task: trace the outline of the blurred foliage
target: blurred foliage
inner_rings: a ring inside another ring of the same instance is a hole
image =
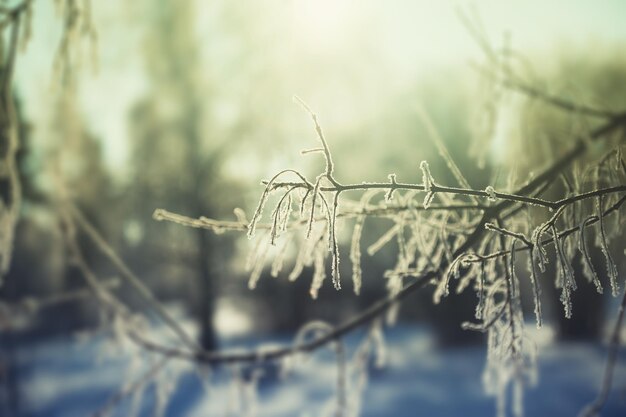
[[[317,156],[299,155],[299,150],[315,146],[315,134],[305,114],[290,102],[293,93],[303,97],[317,111],[337,162],[337,177],[346,182],[383,180],[393,171],[400,181],[419,181],[418,161],[430,160],[434,177],[444,185],[454,182],[417,116],[416,106],[425,107],[450,152],[473,188],[509,181],[509,166],[515,173],[536,170],[570,143],[578,118],[512,94],[501,98],[499,124],[490,130],[477,130],[477,119],[485,114],[484,100],[494,99],[465,65],[435,61],[438,45],[425,52],[418,47],[424,40],[410,37],[411,19],[390,16],[404,5],[384,7],[367,2],[354,14],[346,1],[336,2],[337,16],[313,8],[312,2],[272,0],[242,5],[227,1],[210,2],[161,0],[94,4],[93,20],[99,34],[100,68],[97,77],[84,67],[65,91],[46,92],[36,104],[33,91],[41,85],[34,75],[51,33],[59,33],[44,12],[34,15],[38,26],[17,87],[27,102],[26,114],[32,118],[34,150],[22,172],[37,210],[26,206],[15,266],[20,281],[34,280],[33,288],[53,281],[59,290],[73,285],[63,253],[52,202],[61,178],[66,190],[119,251],[163,299],[179,299],[208,325],[218,297],[240,292],[269,312],[268,327],[293,328],[311,311],[326,318],[347,314],[330,308],[341,297],[349,310],[363,307],[383,294],[385,283],[380,276],[393,260],[393,243],[374,259],[365,259],[365,288],[361,297],[329,291],[316,302],[306,299],[306,275],[295,285],[289,285],[282,276],[276,281],[262,280],[256,293],[247,294],[241,264],[246,244],[222,240],[218,243],[205,233],[151,220],[153,209],[164,208],[191,216],[232,218],[232,207],[253,208],[261,188],[257,183],[283,167],[301,167],[312,172],[324,162]],[[558,95],[610,109],[624,108],[624,59],[613,48],[575,53],[574,45],[551,55],[549,61],[528,74],[532,81]],[[451,323],[436,328],[453,329],[475,299],[432,308],[424,297],[406,308],[405,318],[432,317],[431,308],[447,310],[434,316]],[[55,244],[54,266],[40,268],[54,272],[54,280],[27,261],[48,238]],[[362,239],[372,243],[386,229],[385,221],[373,221]],[[459,33],[444,24],[431,35],[456,37]],[[484,166],[476,160],[476,149],[483,154]],[[418,16],[427,30],[428,16]],[[116,110],[123,116],[111,118]],[[547,74],[540,80],[533,74]]]

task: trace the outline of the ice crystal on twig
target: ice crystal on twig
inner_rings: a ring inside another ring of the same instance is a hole
[[[424,189],[426,193],[423,204],[424,209],[428,209],[430,206],[434,197],[434,193],[432,189],[434,182],[432,175],[431,176],[429,165],[427,161],[422,161],[420,164],[420,168],[422,172],[422,182]]]
[[[485,190],[488,196],[488,200],[491,201],[495,201],[497,200],[496,193],[494,187],[490,186],[487,186]]]

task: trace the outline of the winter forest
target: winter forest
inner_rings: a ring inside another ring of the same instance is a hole
[[[222,0],[0,0],[0,417],[189,417],[204,416],[289,417],[626,416],[626,302],[624,213],[626,196],[626,3],[616,0],[491,0],[461,1],[395,0],[264,0],[241,2]]]

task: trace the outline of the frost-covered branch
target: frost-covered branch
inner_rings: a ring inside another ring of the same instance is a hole
[[[544,245],[554,243],[557,251],[563,285],[562,299],[567,317],[571,315],[570,292],[577,289],[563,245],[566,236],[589,227],[607,215],[617,211],[625,198],[626,185],[619,183],[575,193],[571,190],[566,197],[554,201],[539,197],[587,148],[590,141],[605,137],[626,124],[626,116],[607,115],[607,120],[586,137],[581,137],[571,149],[529,181],[512,192],[496,191],[492,186],[482,190],[470,189],[459,170],[455,175],[462,187],[443,186],[435,182],[425,161],[421,165],[422,183],[399,182],[394,174],[389,175],[389,182],[343,184],[333,177],[334,165],[328,144],[312,111],[304,105],[312,117],[323,147],[303,153],[323,152],[326,160],[325,170],[312,182],[295,170],[283,170],[263,184],[265,188],[252,220],[246,224],[245,216],[238,214],[238,222],[222,222],[208,218],[193,219],[160,209],[155,212],[154,218],[215,231],[245,231],[253,238],[255,229],[266,231],[260,239],[270,236],[266,244],[274,244],[280,233],[292,233],[305,228],[305,240],[289,279],[296,279],[305,264],[315,268],[311,294],[315,297],[324,277],[324,252],[319,244],[326,235],[332,255],[334,285],[338,288],[337,218],[356,218],[349,259],[353,262],[353,277],[355,292],[360,288],[360,239],[364,219],[371,216],[380,216],[393,221],[394,225],[373,244],[368,252],[373,253],[392,239],[397,238],[399,250],[397,267],[385,274],[395,284],[388,297],[329,332],[305,343],[245,352],[207,352],[167,346],[136,333],[131,337],[140,346],[167,356],[213,364],[277,360],[304,352],[310,352],[337,340],[389,310],[410,293],[430,283],[435,283],[434,302],[447,295],[451,278],[458,280],[457,293],[475,281],[479,299],[476,316],[480,323],[464,323],[463,328],[487,332],[489,341],[488,364],[486,370],[488,391],[498,397],[503,408],[508,385],[513,385],[515,414],[521,415],[522,386],[532,373],[533,359],[525,357],[523,323],[518,278],[515,269],[515,254],[521,251],[540,248],[529,260],[538,327],[542,323],[539,278],[535,270],[535,261],[543,267]],[[587,219],[583,227],[577,224],[556,230],[564,211],[585,201],[604,198],[619,199],[612,206]],[[531,238],[509,226],[523,207],[545,208],[551,219],[537,227]],[[280,196],[268,224],[260,222],[267,201],[274,192]],[[338,199],[340,193],[363,192],[360,202]],[[300,218],[296,215],[289,219],[292,204],[299,205]],[[419,264],[416,251],[426,256],[429,262]],[[372,204],[372,195],[385,195],[379,204]],[[262,265],[257,263],[254,269],[254,283],[258,278]],[[488,234],[494,232],[500,236],[495,247]],[[426,193],[422,205],[416,200],[420,193]],[[470,198],[470,202],[453,201],[455,197]],[[407,227],[414,233],[407,239],[404,234]],[[272,275],[276,276],[280,268],[272,265]],[[285,175],[295,175],[297,180],[284,180]],[[423,227],[431,238],[425,243]],[[403,279],[411,279],[410,284],[401,285]],[[442,201],[433,204],[435,196]],[[321,225],[314,231],[316,222]]]

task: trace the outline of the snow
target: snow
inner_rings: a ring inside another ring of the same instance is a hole
[[[431,416],[495,416],[495,401],[484,394],[481,380],[485,359],[485,346],[437,349],[426,327],[403,324],[385,331],[388,352],[386,366],[380,369],[373,367],[369,370],[369,382],[362,399],[362,416]],[[166,377],[172,381],[179,375],[175,389],[167,404],[165,415],[178,417],[246,415],[267,416],[318,416],[326,409],[332,410],[337,376],[336,359],[333,351],[325,349],[304,361],[282,380],[277,366],[268,365],[263,369],[267,376],[258,382],[256,411],[245,400],[252,387],[232,384],[232,370],[225,367],[216,368],[207,377],[184,362],[176,362]],[[133,363],[123,351],[103,356],[101,351],[107,339],[101,334],[80,342],[75,338],[63,338],[19,347],[17,364],[20,387],[18,417],[69,417],[90,415],[104,404],[110,396],[126,383]],[[538,331],[532,335],[537,338],[539,349],[539,384],[526,391],[524,407],[528,416],[574,416],[596,394],[604,367],[606,347],[585,343],[554,343],[549,332]],[[626,367],[623,354],[616,370],[614,389],[602,416],[626,416],[626,400],[622,394],[626,380]],[[276,335],[272,337],[234,338],[222,340],[225,348],[241,346],[250,347],[256,344],[288,343],[292,336]],[[153,415],[156,391],[153,384],[145,388],[139,416]],[[361,331],[345,339],[348,357],[352,355],[365,334]],[[120,404],[112,416],[127,416],[132,402],[129,398]],[[144,360],[138,362],[137,376],[148,368]],[[244,381],[250,376],[249,368],[241,368],[239,374]]]

